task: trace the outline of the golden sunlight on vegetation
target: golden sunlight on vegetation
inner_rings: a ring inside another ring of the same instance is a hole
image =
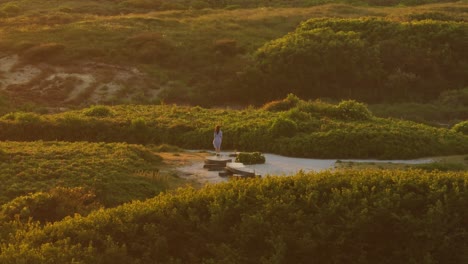
[[[83,5],[83,10],[78,11],[73,7],[63,7],[56,9],[46,6],[39,7],[35,5],[21,7],[22,12],[0,18],[2,25],[0,29],[3,60],[16,66],[3,69],[3,75],[23,76],[19,81],[8,77],[2,85],[19,105],[31,102],[41,105],[88,105],[94,103],[154,103],[162,100],[207,105],[216,100],[226,103],[256,104],[283,97],[288,93],[272,94],[268,97],[262,91],[253,98],[242,94],[249,91],[248,87],[258,86],[259,77],[252,79],[250,69],[256,63],[252,54],[268,42],[282,37],[296,28],[300,22],[313,18],[378,18],[396,23],[431,19],[435,21],[456,22],[466,27],[466,3],[446,3],[407,7],[401,6],[382,7],[335,4],[299,7],[292,3],[287,7],[275,7],[269,6],[250,9],[241,8],[227,9],[189,9],[161,11],[161,9],[129,9],[125,11],[97,11],[96,7]],[[400,74],[400,82],[409,82],[413,73],[419,75],[414,68]],[[58,77],[61,73],[74,74],[75,83],[71,84]],[[109,2],[93,3],[102,8],[114,5]],[[446,84],[445,90],[463,88]],[[19,54],[19,60],[13,59],[15,54]],[[386,100],[393,100],[391,93]],[[35,91],[41,91],[39,97]],[[459,61],[465,58],[458,56]]]
[[[126,263],[206,263],[326,263],[425,263],[461,264],[468,261],[468,44],[468,3],[437,0],[174,0],[2,0],[0,10],[0,263]],[[314,165],[280,175],[220,178],[223,174],[203,169],[203,163],[212,157],[213,126],[223,127],[222,153],[238,152],[235,165],[268,166],[276,156],[285,168],[298,160]],[[318,172],[315,161],[327,162],[327,170]],[[405,160],[423,158],[426,163]],[[198,175],[197,168],[211,174]]]

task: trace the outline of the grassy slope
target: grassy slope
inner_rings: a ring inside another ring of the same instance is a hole
[[[0,205],[8,202],[17,197],[31,193],[46,191],[58,186],[71,188],[76,187],[82,187],[91,191],[96,195],[96,201],[105,206],[113,206],[136,199],[143,199],[151,197],[165,190],[180,184],[181,180],[169,175],[159,175],[157,172],[162,165],[162,158],[149,149],[139,145],[133,145],[122,143],[93,143],[79,142],[75,143],[61,142],[39,142],[0,142],[1,155],[0,172],[0,180],[2,184],[0,188]],[[156,177],[152,178],[152,172],[156,173]]]
[[[58,7],[52,4],[44,6],[42,12],[25,10],[25,14],[9,18],[0,19],[3,51],[10,53],[21,53],[34,45],[53,42],[63,44],[66,50],[58,56],[45,56],[45,60],[62,64],[75,64],[80,60],[88,60],[136,66],[157,79],[160,87],[168,87],[171,100],[194,101],[207,104],[212,102],[204,99],[203,89],[216,83],[222,82],[231,78],[244,69],[249,63],[249,55],[267,41],[280,37],[294,29],[301,21],[315,17],[341,17],[346,18],[368,16],[388,17],[392,19],[405,20],[411,14],[429,12],[439,12],[466,19],[466,3],[447,3],[412,7],[388,7],[384,8],[355,6],[336,4],[303,8],[267,8],[228,10],[213,10],[209,9],[199,10],[164,11],[133,14],[111,15],[97,15],[82,13],[57,13]],[[240,53],[234,56],[226,56],[216,51],[215,42],[222,39],[233,39]],[[157,34],[147,36],[141,39],[141,35],[150,32]],[[27,4],[34,8],[39,2],[33,2]],[[108,2],[99,3],[95,5],[107,6]],[[95,9],[89,8],[90,12]]]

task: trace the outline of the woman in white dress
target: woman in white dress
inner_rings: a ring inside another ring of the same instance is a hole
[[[219,156],[220,154],[221,145],[222,141],[222,136],[223,138],[222,131],[220,129],[221,126],[217,125],[216,126],[214,132],[214,137],[213,144],[216,152],[216,156]]]

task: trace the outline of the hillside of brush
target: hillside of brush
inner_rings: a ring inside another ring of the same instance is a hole
[[[3,222],[0,234],[0,263],[240,263],[308,263],[312,260],[316,263],[441,263],[452,264],[465,263],[467,258],[468,211],[463,209],[468,207],[468,174],[464,172],[442,172],[362,170],[299,174],[292,177],[269,177],[265,179],[250,179],[206,186],[200,190],[183,189],[144,201],[129,203],[113,209],[97,211],[86,217],[76,216],[51,224],[44,225]]]
[[[169,144],[190,149],[212,149],[213,127],[217,124],[222,125],[224,134],[223,149],[243,151],[262,151],[292,156],[322,158],[360,158],[403,159],[433,156],[464,154],[468,153],[468,138],[463,121],[451,128],[437,128],[414,122],[388,118],[378,118],[369,111],[365,104],[350,100],[343,101],[338,104],[331,104],[318,101],[305,101],[291,94],[287,98],[271,102],[259,108],[250,107],[241,109],[213,109],[175,105],[139,105],[93,106],[85,109],[54,114],[40,114],[20,112],[6,114],[0,118],[0,140],[28,141],[49,140],[107,142],[121,142],[145,144]]]
[[[209,106],[227,104],[257,104],[284,97],[291,91],[307,99],[326,97],[334,99],[356,99],[368,102],[428,102],[435,99],[443,92],[466,88],[467,55],[463,48],[466,42],[467,18],[467,3],[461,2],[420,5],[425,1],[372,1],[362,4],[333,3],[322,5],[314,1],[138,1],[60,1],[3,1],[0,5],[0,68],[1,110],[7,111],[12,108],[33,109],[48,107],[79,107],[96,104],[175,102]],[[282,52],[277,52],[281,45],[286,45]],[[308,58],[303,63],[300,58]]]
[[[45,222],[52,222],[77,213],[84,215],[101,208],[112,207],[135,200],[142,200],[153,197],[159,193],[188,183],[170,174],[159,172],[164,165],[163,158],[156,153],[157,148],[123,143],[53,142],[38,141],[34,142],[23,142],[1,141],[0,146],[0,179],[2,183],[0,187],[0,222],[15,220],[26,222],[31,220]]]

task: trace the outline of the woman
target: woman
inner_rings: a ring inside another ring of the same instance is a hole
[[[221,145],[222,141],[222,130],[221,132],[220,127],[222,126],[216,125],[214,132],[214,137],[213,144],[216,152],[216,156],[219,156],[220,154]]]

